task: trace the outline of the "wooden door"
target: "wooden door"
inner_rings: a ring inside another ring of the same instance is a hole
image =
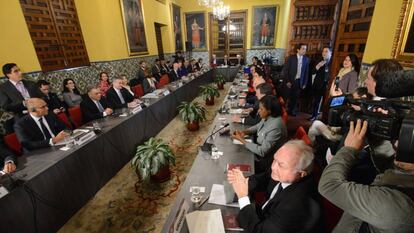
[[[345,57],[350,53],[356,54],[360,62],[362,61],[372,17],[375,5],[375,0],[343,0],[339,23],[338,30],[333,57],[332,68],[333,74],[331,77],[331,81],[338,72]]]
[[[318,1],[310,0],[293,0],[291,6],[291,27],[289,31],[289,46],[286,52],[286,56],[294,54],[297,52],[295,48],[298,44],[303,43],[308,46],[307,55],[311,58],[318,58],[321,56],[321,52],[324,46],[332,46],[335,39],[337,22],[339,15],[339,9],[340,5],[338,0],[322,0]]]
[[[224,55],[228,56],[229,60],[236,60],[237,54],[242,55],[245,59],[246,51],[246,31],[247,11],[235,11],[231,12],[230,16],[224,20],[216,20],[210,12],[209,16],[210,30],[209,36],[210,46],[210,58],[212,54],[216,54],[217,59],[223,59]]]
[[[43,71],[48,71],[81,66],[89,65],[89,61],[80,26],[74,1],[72,0],[20,0],[20,2],[25,18],[41,67]]]

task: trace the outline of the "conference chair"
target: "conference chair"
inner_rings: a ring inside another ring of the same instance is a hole
[[[83,120],[82,118],[82,114],[81,110],[79,106],[75,107],[73,107],[68,109],[69,114],[70,118],[71,119],[73,124],[74,124],[75,128],[79,128],[82,124]]]
[[[19,141],[18,141],[16,133],[10,133],[12,134],[5,135],[3,138],[6,145],[14,154],[18,156],[22,155],[22,147]]]

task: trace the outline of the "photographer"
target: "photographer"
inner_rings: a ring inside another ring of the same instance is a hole
[[[363,233],[368,232],[375,233],[379,232],[383,233],[387,232],[398,233],[412,233],[414,228],[414,163],[410,163],[395,161],[395,168],[386,170],[383,174],[377,176],[374,182],[370,186],[348,181],[348,177],[351,169],[358,160],[358,153],[362,149],[368,124],[365,120],[362,125],[359,119],[354,128],[354,122],[350,122],[350,128],[343,147],[338,152],[324,171],[319,183],[319,192],[331,202],[345,211],[340,221],[335,228],[333,232],[354,232]]]

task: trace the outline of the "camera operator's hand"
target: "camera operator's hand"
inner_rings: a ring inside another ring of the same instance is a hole
[[[361,126],[361,120],[358,119],[355,127],[354,128],[354,123],[352,120],[350,123],[350,128],[347,136],[344,143],[345,146],[353,148],[358,151],[363,148],[365,136],[367,130],[368,124],[367,120],[363,122],[362,127]]]

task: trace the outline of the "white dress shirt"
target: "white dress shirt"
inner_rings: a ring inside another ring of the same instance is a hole
[[[300,79],[301,75],[301,71],[302,67],[303,56],[301,56],[297,54],[298,64],[297,69],[297,73],[295,79],[296,81],[296,79]]]
[[[274,188],[269,198],[262,207],[263,210],[265,207],[269,202],[275,195],[279,187],[279,185],[282,185],[282,188],[285,189],[290,185],[292,184],[290,183],[278,183]],[[251,204],[250,200],[248,196],[246,196],[238,199],[239,207],[241,209],[242,209],[246,206]]]
[[[48,123],[44,117],[39,117],[35,116],[30,113],[30,115],[35,122],[42,133],[44,135],[45,135],[40,124],[39,120],[42,119],[43,124],[44,124],[52,138],[50,138],[49,143],[49,145],[54,145],[52,139],[53,138],[55,137],[54,133],[53,133],[48,124]]]
[[[125,101],[123,97],[120,89],[114,88],[114,89],[116,92],[121,101],[122,105],[123,103],[124,105]]]

